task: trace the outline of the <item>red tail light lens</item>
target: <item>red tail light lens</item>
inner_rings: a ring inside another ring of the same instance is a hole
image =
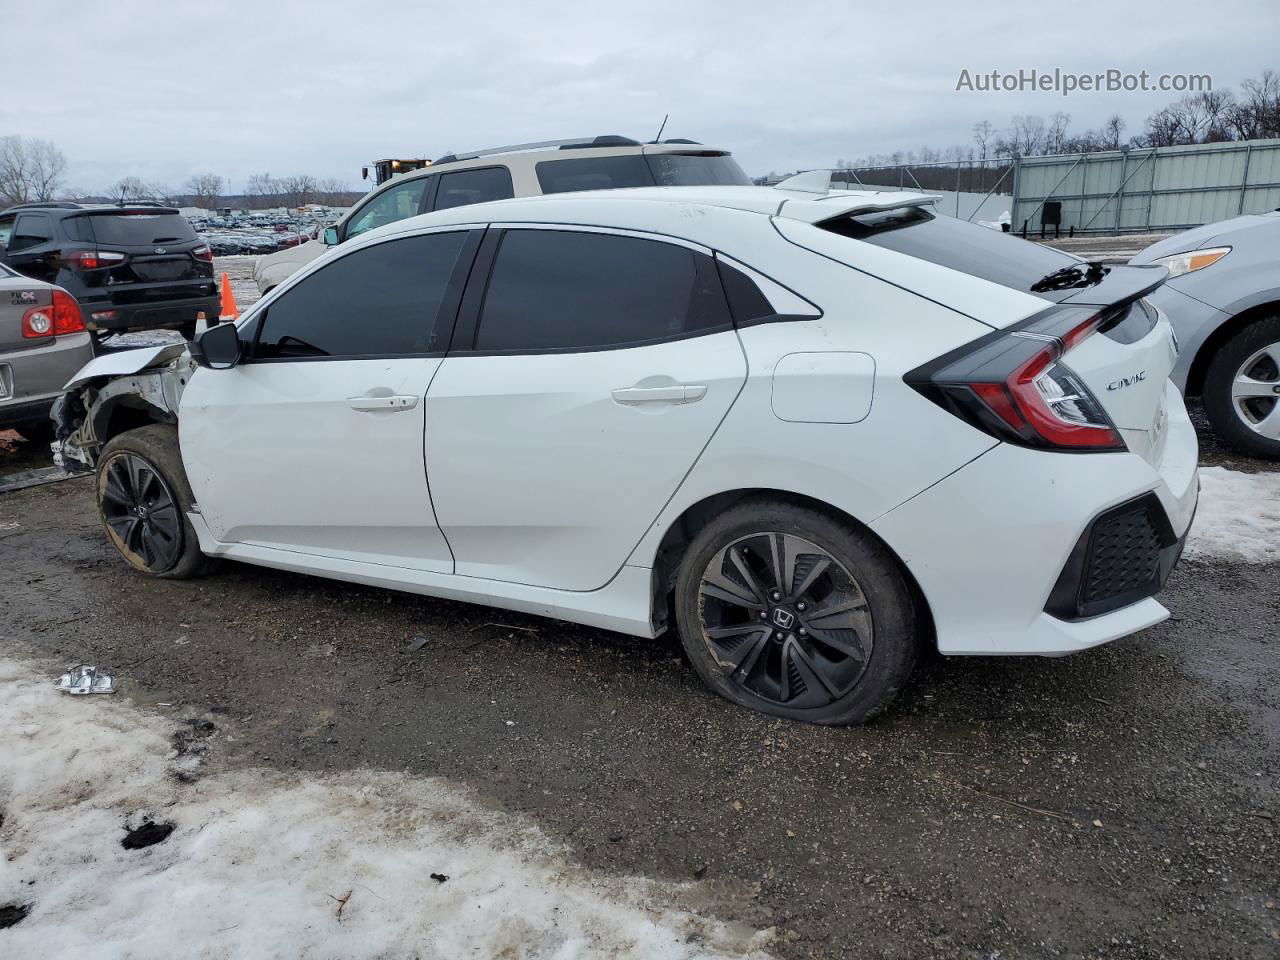
[[[206,244],[198,247],[191,251],[192,258],[200,261],[213,262],[213,253],[210,247]]]
[[[110,251],[82,251],[72,251],[64,255],[64,262],[76,268],[87,270],[102,269],[122,264],[126,259],[126,254]]]
[[[60,290],[55,290],[53,294],[53,330],[55,335],[64,335],[82,331],[86,329],[81,308],[77,301],[69,294]]]
[[[997,438],[1026,446],[1067,451],[1096,452],[1126,449],[1121,436],[1089,389],[1061,360],[1064,354],[1099,329],[1106,316],[1079,307],[1053,309],[1031,323],[1013,331],[999,331],[907,374],[906,382],[949,411]]]

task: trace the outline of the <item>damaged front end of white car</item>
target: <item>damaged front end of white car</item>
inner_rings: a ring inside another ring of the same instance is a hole
[[[176,423],[180,398],[196,366],[185,343],[169,343],[150,347],[105,354],[85,365],[65,387],[65,393],[55,402],[51,415],[57,426],[57,438],[52,445],[54,463],[70,473],[94,469],[103,444],[121,430],[153,423]]]

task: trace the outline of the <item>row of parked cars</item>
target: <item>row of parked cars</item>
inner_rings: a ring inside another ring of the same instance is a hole
[[[109,542],[143,575],[195,577],[216,557],[533,612],[646,637],[675,628],[694,667],[716,693],[755,710],[818,723],[861,722],[888,706],[927,645],[949,654],[1065,654],[1136,632],[1168,615],[1155,598],[1179,557],[1198,498],[1196,438],[1178,387],[1227,388],[1224,402],[1205,396],[1211,414],[1237,418],[1236,441],[1267,455],[1280,434],[1280,303],[1275,214],[1242,218],[1167,240],[1128,265],[1101,265],[940,214],[926,194],[833,191],[810,175],[769,187],[752,187],[727,152],[687,143],[642,144],[613,137],[455,155],[379,187],[317,242],[259,262],[263,298],[235,325],[213,326],[194,341],[102,355],[82,366],[54,404],[59,462],[95,469],[98,507]],[[146,294],[137,270],[180,251],[203,280],[207,243],[167,236],[170,211],[63,208],[66,253],[51,286],[7,272],[0,289],[12,299],[0,361],[11,373],[37,352],[77,343],[118,284],[83,285],[85,274],[129,267]],[[136,244],[124,250],[104,242],[118,219]]]

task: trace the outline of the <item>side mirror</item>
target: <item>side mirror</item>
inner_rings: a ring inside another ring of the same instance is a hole
[[[236,326],[231,322],[219,324],[208,329],[191,343],[188,349],[193,360],[200,366],[215,369],[228,369],[236,365],[241,358],[241,344]]]
[[[330,226],[325,228],[323,235],[323,243],[327,246],[336,246],[340,243],[337,227]]]

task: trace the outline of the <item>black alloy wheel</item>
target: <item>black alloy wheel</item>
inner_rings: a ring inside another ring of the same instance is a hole
[[[100,486],[101,511],[105,523],[118,538],[125,551],[138,559],[148,572],[161,573],[171,569],[182,555],[184,533],[181,513],[174,495],[160,472],[144,458],[132,452],[119,452],[103,465]]]
[[[867,596],[853,574],[828,551],[796,535],[770,531],[747,535],[731,542],[713,555],[700,578],[699,603],[702,631],[711,656],[731,683],[769,703],[792,709],[822,708],[846,696],[861,681],[874,649],[875,631]]]

